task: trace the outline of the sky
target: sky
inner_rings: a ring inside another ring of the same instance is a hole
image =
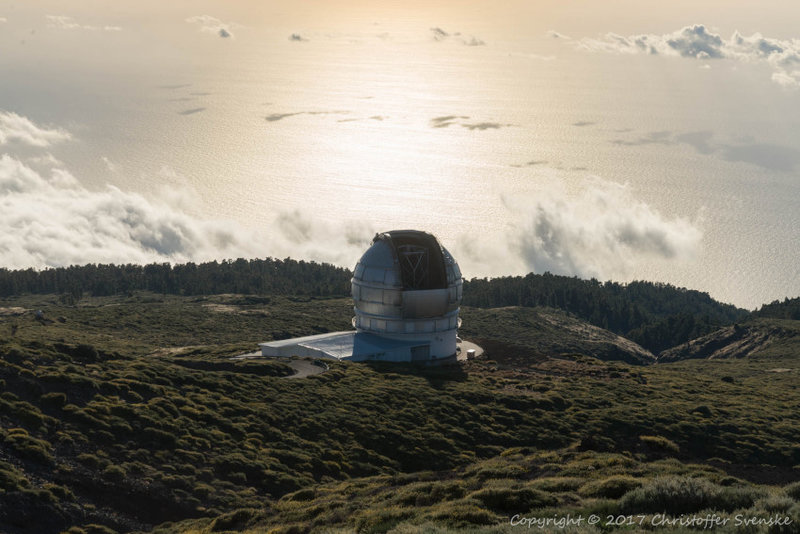
[[[458,260],[466,278],[545,272],[618,281],[651,280],[708,292],[715,298],[751,309],[769,301],[800,295],[800,135],[800,33],[795,24],[799,9],[793,2],[659,2],[453,1],[399,2],[46,1],[0,1],[0,267],[21,268],[93,263],[185,262],[242,257],[295,257],[352,267],[377,231],[409,227],[434,232]]]

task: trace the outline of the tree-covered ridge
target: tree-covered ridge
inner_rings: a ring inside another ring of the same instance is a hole
[[[748,313],[731,305],[717,302],[706,293],[677,287],[667,284],[638,281],[624,284],[548,274],[531,274],[524,276],[468,280],[464,286],[464,305],[485,308],[513,306],[534,307],[541,306],[565,310],[592,324],[629,338],[652,352],[657,353],[706,334],[743,318]],[[27,294],[61,294],[64,303],[73,304],[85,296],[123,295],[135,291],[149,291],[162,294],[187,295],[210,295],[227,293],[267,295],[349,296],[351,272],[347,269],[324,263],[268,258],[218,261],[197,264],[99,265],[94,264],[37,270],[0,270],[0,296]]]
[[[781,319],[785,319],[800,320],[800,297],[792,299],[785,299],[782,301],[775,300],[769,304],[764,305],[757,311],[754,314],[759,317]]]
[[[463,304],[467,306],[484,307],[518,306],[529,307],[542,306],[560,309],[570,312],[592,324],[629,338],[655,353],[708,333],[723,325],[730,324],[746,316],[747,312],[732,305],[717,302],[706,293],[673,286],[669,284],[639,281],[623,284],[609,281],[602,283],[595,279],[586,280],[547,273],[540,275],[531,273],[523,277],[505,277],[490,279],[473,279],[465,283]]]
[[[342,296],[349,294],[351,271],[329,264],[294,260],[289,258],[283,260],[271,258],[246,260],[241,258],[236,260],[214,261],[206,263],[127,265],[93,264],[55,268],[16,270],[0,269],[0,295],[5,297],[22,294],[62,294],[76,300],[85,294],[96,296],[120,295],[134,291],[151,291],[156,293],[186,295],[206,295],[228,293],[248,294]]]

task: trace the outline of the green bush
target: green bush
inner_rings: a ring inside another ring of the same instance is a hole
[[[628,492],[643,485],[641,480],[629,476],[621,475],[608,477],[604,479],[591,481],[582,486],[579,491],[580,495],[592,497],[598,497],[614,499],[618,499]]]
[[[784,487],[784,491],[785,491],[787,495],[796,501],[800,501],[800,482],[796,482],[788,485]]]
[[[638,438],[643,444],[653,449],[673,453],[678,453],[679,449],[678,445],[668,439],[661,436],[642,435]]]
[[[659,477],[625,494],[620,501],[621,513],[655,513],[664,512],[674,515],[697,512],[704,509],[730,511],[751,507],[765,492],[752,487],[724,487],[716,485],[705,479],[681,477]]]
[[[253,517],[255,514],[255,510],[249,509],[240,509],[222,515],[214,519],[210,527],[211,532],[219,532],[229,530],[242,530]]]
[[[16,433],[12,434],[7,434],[4,439],[4,443],[18,454],[22,458],[32,460],[40,463],[49,464],[53,464],[53,458],[50,452],[51,445],[47,441],[35,438],[23,433]]]
[[[494,511],[508,513],[512,513],[516,512],[520,513],[527,512],[533,509],[556,505],[557,499],[551,495],[541,491],[529,488],[507,488],[493,487],[482,489],[471,494],[470,497],[474,498],[480,501],[488,508]]]
[[[40,398],[41,404],[46,407],[57,408],[63,407],[67,402],[67,397],[64,393],[60,392],[52,392],[43,394]]]
[[[107,480],[114,482],[121,482],[125,478],[127,473],[122,467],[115,465],[108,465],[102,472],[102,476]]]

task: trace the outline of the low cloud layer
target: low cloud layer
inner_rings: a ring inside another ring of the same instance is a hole
[[[453,125],[458,125],[470,130],[485,130],[500,129],[506,127],[515,126],[512,124],[501,123],[488,121],[474,122],[466,122],[470,117],[468,116],[449,115],[445,116],[436,117],[430,120],[430,126],[434,128],[447,128]]]
[[[76,21],[73,17],[62,15],[45,15],[49,27],[65,30],[78,30],[101,31],[108,31],[113,32],[122,30],[121,26],[109,25],[100,26],[83,24]]]
[[[612,33],[608,33],[599,39],[585,38],[576,41],[555,32],[550,32],[553,36],[575,44],[582,49],[599,52],[619,54],[643,54],[671,56],[703,60],[726,59],[748,63],[760,63],[769,65],[772,69],[772,81],[787,87],[800,87],[800,39],[780,39],[764,37],[760,32],[747,36],[735,31],[730,38],[725,38],[700,24],[695,24],[667,34],[645,34],[624,36]]]
[[[197,15],[186,19],[187,23],[193,24],[198,26],[201,32],[208,33],[223,38],[233,38],[234,36],[232,29],[238,25],[234,23],[227,23],[208,15]]]
[[[62,129],[42,127],[35,124],[27,118],[12,112],[0,110],[0,145],[19,143],[30,146],[37,147],[46,147],[58,142],[70,139],[70,134]]]
[[[677,134],[667,130],[649,132],[633,138],[625,139],[620,138],[611,140],[613,144],[624,146],[663,145],[676,145],[683,144],[691,146],[700,154],[719,157],[725,161],[746,163],[774,171],[795,172],[800,166],[800,149],[787,145],[761,142],[757,142],[751,139],[740,139],[732,141],[719,140],[712,131],[693,131]]]
[[[0,266],[8,268],[45,267],[92,263],[130,263],[206,261],[216,259],[265,256],[305,258],[345,265],[353,264],[374,233],[357,225],[334,228],[299,211],[280,212],[275,218],[268,234],[249,230],[234,222],[202,219],[189,214],[202,211],[191,190],[164,188],[153,198],[110,186],[98,191],[87,190],[69,171],[57,166],[43,171],[43,165],[33,165],[4,153],[0,159]]]
[[[110,185],[100,190],[90,190],[57,159],[45,151],[48,144],[71,139],[70,133],[60,129],[43,127],[15,113],[1,112],[0,117],[1,144],[8,152],[0,155],[0,267],[17,268],[58,266],[92,263],[116,263],[181,262],[243,257],[289,256],[346,265],[353,264],[374,233],[369,227],[344,223],[336,228],[299,211],[279,212],[271,223],[269,232],[251,231],[234,222],[201,218],[190,214],[204,212],[202,203],[190,187],[173,188],[165,186],[151,196],[125,191]],[[167,169],[162,172],[166,182],[180,182],[174,172]],[[102,158],[111,175],[121,171],[106,158]],[[15,141],[26,155],[14,155]]]
[[[449,32],[439,27],[432,27],[430,29],[433,39],[438,42],[450,40],[460,43],[466,46],[485,46],[486,44],[483,40],[475,36],[469,36],[463,35],[459,32]]]
[[[513,213],[515,221],[502,236],[484,236],[482,240],[462,239],[455,248],[462,256],[465,269],[471,268],[481,273],[502,272],[546,272],[590,278],[625,280],[635,274],[643,262],[657,261],[662,262],[691,260],[699,251],[703,239],[699,223],[680,218],[669,218],[635,197],[628,186],[594,177],[582,182],[578,194],[568,192],[563,186],[555,185],[550,190],[532,195],[508,194],[503,197],[505,207]],[[552,176],[551,184],[559,184],[558,176]],[[502,262],[502,266],[494,265],[494,261]]]
[[[330,223],[298,209],[278,212],[263,231],[250,230],[235,222],[201,218],[192,214],[207,211],[191,187],[173,188],[165,187],[149,196],[122,190],[111,185],[99,190],[90,190],[58,160],[46,152],[46,142],[70,139],[68,131],[43,127],[14,113],[3,113],[22,133],[15,138],[26,139],[25,152],[37,151],[41,154],[21,156],[7,153],[0,155],[0,267],[19,268],[95,263],[195,262],[226,258],[275,256],[308,259],[352,267],[378,229],[362,221]],[[627,186],[592,177],[579,184],[577,193],[562,186],[564,176],[553,174],[547,181],[551,188],[528,197],[518,193],[503,195],[503,206],[514,215],[506,219],[514,221],[502,235],[463,236],[446,244],[457,256],[468,276],[496,275],[532,271],[602,278],[625,279],[646,261],[665,262],[688,259],[696,254],[703,238],[698,223],[679,218],[668,218],[636,198]],[[180,177],[166,168],[162,173],[165,183],[181,183]],[[102,158],[111,175],[118,176],[121,170],[106,158]]]

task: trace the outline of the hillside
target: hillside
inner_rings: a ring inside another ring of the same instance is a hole
[[[608,361],[618,360],[633,364],[646,365],[657,361],[654,355],[635,343],[618,335],[590,324],[560,310],[542,307],[509,307],[485,309],[464,307],[461,313],[463,323],[460,331],[462,336],[481,338],[487,332],[492,332],[491,339],[487,339],[484,344],[502,341],[508,344],[525,346],[537,353],[546,356],[558,356],[562,354],[582,354]]]
[[[462,336],[484,342],[487,358],[448,368],[423,369],[400,365],[334,363],[328,372],[301,380],[284,380],[291,371],[279,362],[229,360],[266,339],[348,328],[350,299],[235,295],[184,297],[134,293],[129,297],[82,298],[78,306],[66,306],[57,295],[16,297],[0,302],[0,430],[0,531],[9,532],[119,532],[159,530],[163,532],[216,532],[247,527],[258,533],[276,526],[295,525],[295,532],[332,527],[382,533],[393,526],[411,532],[423,523],[436,530],[477,525],[502,530],[512,512],[551,517],[557,511],[645,512],[662,506],[658,476],[697,477],[690,504],[667,503],[666,511],[712,509],[727,513],[751,507],[759,515],[776,508],[793,514],[800,461],[797,376],[800,352],[788,345],[766,359],[687,360],[664,365],[643,366],[592,357],[647,358],[646,351],[559,311],[540,308],[464,309]]]
[[[463,305],[472,307],[493,308],[514,306],[529,307],[547,307],[563,310],[599,328],[606,329],[637,343],[649,351],[657,353],[714,331],[745,317],[746,311],[714,300],[706,293],[659,283],[639,281],[623,284],[555,275],[531,273],[525,276],[473,279],[465,282]],[[168,295],[264,294],[345,297],[349,295],[352,271],[332,265],[286,259],[267,258],[204,263],[132,265],[86,265],[41,270],[0,270],[0,298],[24,294],[58,294],[62,304],[77,304],[85,296],[123,296],[138,291],[148,291]]]
[[[770,320],[754,318],[716,331],[661,353],[657,358],[660,363],[695,358],[717,359],[722,358],[737,358],[788,354],[800,352],[800,321],[774,319]]]

